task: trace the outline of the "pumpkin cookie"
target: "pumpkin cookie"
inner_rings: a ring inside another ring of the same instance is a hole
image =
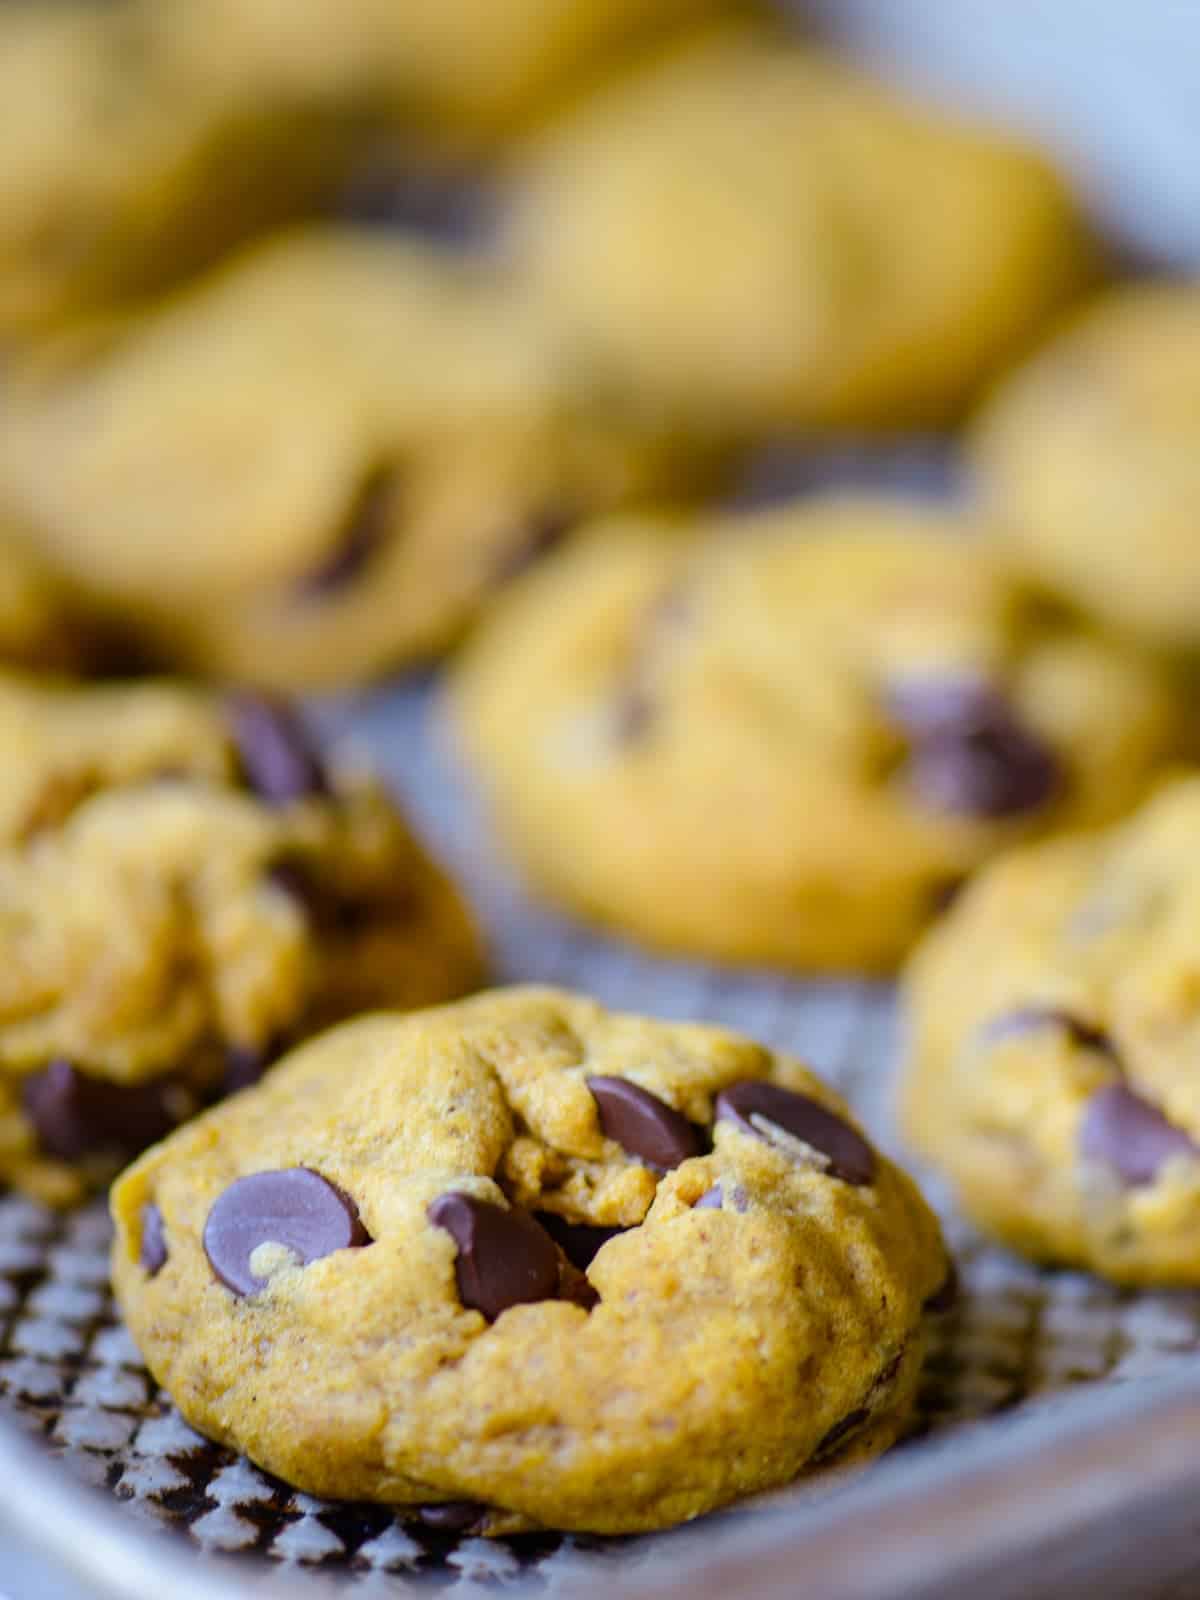
[[[895,1437],[910,1409],[922,1354],[921,1309],[946,1283],[949,1268],[936,1223],[910,1180],[869,1145],[836,1095],[800,1064],[718,1028],[608,1014],[592,1001],[553,990],[516,988],[406,1018],[379,1016],[348,1023],[303,1047],[257,1088],[214,1110],[145,1155],[113,1188],[115,1286],[130,1328],[152,1371],[193,1425],[309,1493],[419,1508],[432,1524],[495,1533],[542,1527],[621,1533],[666,1527],[829,1462],[876,1453]]]

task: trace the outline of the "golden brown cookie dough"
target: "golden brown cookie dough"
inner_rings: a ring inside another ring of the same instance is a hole
[[[945,514],[897,499],[829,496],[762,513],[697,521],[613,520],[524,580],[493,609],[467,650],[454,689],[455,722],[517,857],[543,889],[586,914],[666,948],[809,969],[887,969],[894,964],[946,894],[983,860],[1018,837],[1114,816],[1133,804],[1180,729],[1181,702],[1159,666],[1082,627],[1031,608]]]
[[[471,922],[453,887],[418,847],[392,801],[368,774],[328,763],[284,706],[242,695],[225,702],[169,683],[71,690],[0,678],[0,1177],[55,1203],[76,1199],[81,1189],[225,1089],[254,1079],[280,1051],[319,1026],[371,1006],[410,1007],[449,998],[476,982],[480,962]]]
[[[1200,1286],[1200,1104],[1195,1063],[1200,1018],[1195,959],[1200,921],[1200,780],[1190,776],[1168,786],[1129,820],[1109,830],[1045,843],[1009,855],[986,870],[915,954],[907,977],[913,1045],[902,1101],[909,1138],[953,1179],[966,1210],[983,1228],[1037,1259],[1088,1267],[1122,1284]]]
[[[303,1047],[256,1089],[201,1118],[143,1157],[114,1187],[114,1284],[129,1326],[150,1367],[191,1424],[312,1494],[438,1507],[493,1534],[538,1526],[606,1532],[639,1531],[675,1524],[751,1492],[784,1484],[820,1461],[883,1448],[904,1424],[921,1360],[921,1309],[948,1279],[938,1226],[908,1178],[865,1143],[840,1099],[802,1065],[716,1027],[668,1024],[606,1012],[591,1000],[548,989],[512,989],[403,1019],[382,1016],[351,1022]]]
[[[1133,287],[1101,299],[1002,385],[975,425],[971,445],[984,512],[996,529],[997,548],[1024,576],[1104,620],[1158,644],[1194,652],[1200,648],[1200,291],[1200,283]]]
[[[8,388],[0,444],[0,497],[39,554],[167,661],[221,677],[285,687],[350,683],[443,647],[508,570],[590,508],[609,505],[666,472],[665,452],[652,440],[616,431],[569,378],[521,298],[484,269],[435,248],[350,228],[313,228],[270,241],[136,320],[74,330],[23,365]]]
[[[1037,156],[1002,137],[907,103],[848,67],[765,28],[724,28],[703,33],[598,91],[533,138],[516,170],[513,248],[555,318],[574,340],[579,360],[639,405],[659,406],[678,423],[719,436],[820,426],[893,426],[944,420],[1086,279],[1090,253],[1065,188]]]

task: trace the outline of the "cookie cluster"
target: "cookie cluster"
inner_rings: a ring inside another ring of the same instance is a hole
[[[1019,140],[884,87],[760,0],[8,0],[0,20],[0,882],[0,1180],[55,1206],[112,1186],[114,1289],[149,1368],[191,1423],[310,1493],[393,1504],[444,1533],[655,1530],[887,1447],[911,1423],[927,1312],[949,1304],[954,1278],[933,1213],[835,1094],[802,1064],[722,1029],[652,1022],[549,988],[488,991],[473,916],[378,779],[287,696],[363,686],[457,650],[441,703],[515,868],[559,906],[658,950],[806,975],[905,976],[911,1052],[901,1098],[911,1142],[955,1179],[970,1216],[1022,1251],[1136,1284],[1200,1284],[1199,781],[1163,775],[1196,759],[1191,660],[1200,648],[1200,289],[1184,282],[1095,290],[1106,256],[1054,166]],[[963,426],[943,449],[965,492],[933,499],[812,487],[850,438]]]

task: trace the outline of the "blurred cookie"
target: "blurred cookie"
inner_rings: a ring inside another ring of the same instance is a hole
[[[469,646],[453,691],[456,721],[518,857],[541,886],[581,911],[664,947],[810,969],[887,969],[950,891],[987,856],[1021,835],[1114,816],[1132,804],[1177,734],[1182,713],[1176,690],[1159,667],[1083,628],[1033,610],[947,516],[900,501],[851,497],[806,501],[776,511],[685,525],[631,518],[604,525],[502,597]]]
[[[1167,788],[1134,817],[1109,831],[1050,842],[1015,853],[990,866],[915,954],[908,976],[912,1044],[902,1106],[909,1136],[954,1182],[966,1211],[987,1231],[1040,1260],[1083,1266],[1130,1285],[1200,1285],[1200,1095],[1195,1067],[1200,1021],[1195,955],[1200,918],[1200,780],[1190,777]]]
[[[361,230],[304,230],[269,242],[140,318],[74,331],[43,350],[10,383],[0,445],[0,493],[45,560],[141,637],[161,659],[213,675],[287,687],[354,682],[445,646],[495,584],[589,509],[618,501],[666,469],[655,443],[617,434],[573,386],[521,301],[485,269],[428,246]]]
[[[49,5],[15,0],[0,7],[0,102],[5,108],[5,137],[0,148],[0,343],[90,307],[155,287],[211,259],[246,232],[293,213],[333,187],[350,154],[350,129],[318,108],[271,93],[264,83],[253,93],[228,52],[203,64],[170,47],[154,6],[135,3],[87,4],[74,0]]]
[[[1127,288],[1101,300],[1001,386],[975,425],[971,445],[985,513],[995,528],[999,551],[1026,576],[1089,612],[1162,645],[1191,651],[1200,644],[1200,284]]]
[[[412,838],[395,806],[371,777],[327,764],[284,706],[243,696],[225,703],[165,683],[69,691],[5,677],[0,688],[0,1176],[48,1200],[64,1202],[226,1088],[250,1081],[289,1043],[332,1020],[371,1006],[429,1004],[470,988],[480,968],[475,935],[457,894]]]
[[[432,1525],[504,1533],[538,1526],[617,1533],[666,1527],[825,1463],[871,1456],[893,1441],[910,1413],[922,1354],[921,1307],[944,1285],[949,1268],[936,1223],[910,1180],[869,1146],[838,1097],[803,1066],[722,1029],[609,1014],[588,999],[552,990],[516,988],[414,1016],[359,1019],[308,1044],[254,1089],[148,1152],[113,1188],[115,1286],[131,1330],[151,1369],[193,1425],[310,1493],[420,1508]]]
[[[842,64],[767,29],[725,29],[707,32],[598,91],[532,140],[514,176],[513,248],[554,316],[573,337],[580,362],[626,393],[701,431],[747,435],[757,429],[899,425],[945,419],[1081,283],[1088,256],[1077,217],[1062,184],[1036,155],[998,136],[904,102]]]

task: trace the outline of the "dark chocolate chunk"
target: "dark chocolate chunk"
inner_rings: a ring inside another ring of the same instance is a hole
[[[265,1283],[251,1271],[250,1258],[259,1246],[270,1242],[287,1247],[306,1265],[338,1250],[365,1246],[372,1242],[351,1199],[341,1189],[307,1167],[258,1172],[236,1180],[215,1201],[206,1220],[203,1236],[204,1249],[216,1278],[238,1295],[253,1295]]]
[[[1116,1060],[1116,1049],[1110,1036],[1102,1029],[1061,1008],[1050,1006],[1027,1006],[1004,1013],[985,1023],[979,1031],[979,1038],[985,1043],[990,1044],[1044,1029],[1062,1030],[1078,1048],[1094,1050]]]
[[[695,1202],[693,1209],[725,1209],[725,1203],[722,1183],[718,1181]],[[748,1198],[744,1189],[739,1185],[734,1185],[729,1197],[729,1208],[739,1213],[745,1213],[748,1209]]]
[[[730,1120],[747,1132],[772,1143],[771,1126],[803,1142],[825,1159],[825,1170],[832,1176],[859,1187],[873,1182],[877,1160],[869,1144],[848,1124],[809,1097],[763,1080],[749,1079],[734,1084],[718,1093],[715,1104],[715,1120]]]
[[[479,1525],[487,1511],[487,1507],[477,1502],[465,1501],[453,1501],[416,1507],[416,1516],[423,1526],[438,1532],[458,1534],[467,1533]]]
[[[286,700],[250,692],[236,692],[227,698],[227,711],[232,735],[238,751],[244,778],[251,790],[269,805],[280,806],[328,793],[328,784],[321,760],[300,718]]]
[[[161,1138],[174,1127],[178,1119],[171,1111],[171,1100],[178,1095],[178,1087],[167,1079],[132,1085],[119,1084],[83,1073],[63,1058],[54,1060],[42,1071],[25,1079],[22,1089],[23,1108],[35,1130],[42,1152],[70,1162],[91,1153],[110,1152],[132,1154]]]
[[[393,525],[398,486],[397,473],[391,469],[380,469],[369,476],[355,499],[341,531],[326,559],[300,580],[296,592],[301,599],[314,601],[328,599],[336,595],[364,574],[386,541]]]
[[[960,1283],[958,1271],[954,1262],[950,1259],[947,1266],[947,1273],[941,1285],[925,1302],[925,1309],[935,1314],[947,1311],[955,1305],[959,1297]]]
[[[150,1277],[155,1276],[165,1263],[168,1255],[163,1219],[158,1207],[150,1202],[141,1207],[140,1218],[141,1236],[139,1254],[139,1263]]]
[[[1079,1153],[1085,1159],[1113,1168],[1127,1185],[1136,1187],[1153,1183],[1165,1162],[1178,1155],[1200,1160],[1200,1149],[1186,1132],[1169,1121],[1161,1111],[1123,1084],[1114,1083],[1097,1090],[1088,1102],[1079,1131]]]
[[[449,1192],[437,1198],[426,1210],[429,1221],[450,1234],[458,1248],[456,1273],[459,1295],[464,1306],[478,1310],[491,1322],[511,1306],[556,1298],[559,1284],[559,1255],[553,1241],[528,1213],[516,1207],[508,1208],[458,1192]]]
[[[587,1085],[596,1103],[602,1132],[628,1152],[660,1172],[675,1168],[687,1159],[702,1153],[705,1144],[700,1130],[679,1112],[648,1091],[624,1078],[600,1075],[587,1078]]]
[[[1019,815],[1041,808],[1060,791],[1065,777],[1058,757],[1039,735],[1022,723],[1009,703],[991,685],[972,679],[939,681],[930,679],[895,685],[885,695],[889,711],[913,741],[906,770],[909,783],[922,804],[946,813],[991,818]]]
[[[556,1213],[536,1212],[535,1219],[559,1247],[570,1262],[581,1271],[586,1271],[600,1248],[612,1238],[628,1230],[614,1226],[600,1226],[571,1222]]]

